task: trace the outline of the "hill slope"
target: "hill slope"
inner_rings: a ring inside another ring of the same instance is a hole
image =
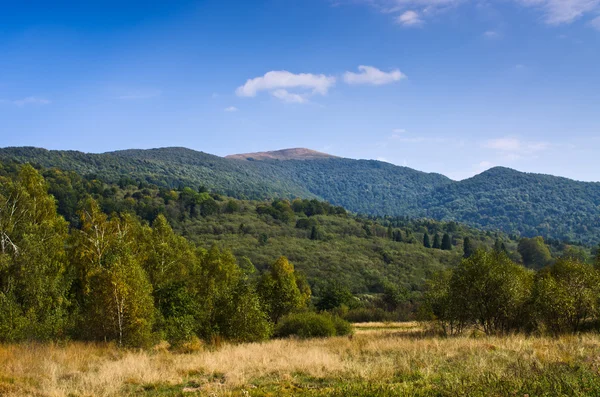
[[[274,151],[250,153],[229,155],[224,157],[229,159],[248,160],[310,160],[328,158],[338,158],[328,154],[305,148],[293,148],[291,149],[286,149]]]
[[[116,182],[123,179],[133,179],[168,187],[203,185],[217,192],[240,198],[262,199],[278,197],[291,198],[297,197],[322,199],[356,212],[377,215],[404,215],[414,217],[428,217],[440,220],[455,220],[476,226],[529,236],[538,235],[596,245],[600,240],[600,183],[585,183],[547,175],[527,174],[505,168],[495,168],[467,180],[455,182],[439,174],[430,174],[373,160],[355,160],[340,158],[314,158],[309,161],[293,159],[284,161],[270,158],[262,161],[252,161],[220,157],[183,148],[168,148],[145,150],[129,150],[99,154],[88,154],[71,151],[51,151],[33,148],[0,148],[0,160],[11,160],[76,171],[83,175],[97,175],[105,180]]]

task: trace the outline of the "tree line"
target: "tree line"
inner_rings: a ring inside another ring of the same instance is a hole
[[[159,214],[151,225],[128,213],[106,215],[93,198],[88,197],[77,204],[79,209],[77,227],[72,227],[58,214],[55,198],[49,194],[47,182],[32,166],[24,165],[12,176],[0,177],[0,341],[75,339],[105,341],[114,341],[121,345],[146,346],[158,340],[166,340],[175,344],[197,338],[209,341],[218,338],[234,341],[255,341],[270,338],[285,315],[307,309],[312,292],[306,280],[284,256],[277,259],[260,275],[249,260],[239,266],[233,254],[214,245],[209,249],[200,248],[174,233],[166,218]]]
[[[421,314],[422,318],[433,322],[441,332],[447,335],[455,335],[478,329],[487,334],[506,334],[516,332],[560,334],[578,332],[591,328],[598,329],[600,322],[600,249],[596,255],[593,264],[585,262],[577,254],[567,253],[549,265],[537,271],[525,267],[512,261],[506,252],[498,249],[488,250],[478,249],[455,268],[441,271],[428,281]]]

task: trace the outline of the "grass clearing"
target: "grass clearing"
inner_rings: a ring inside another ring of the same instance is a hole
[[[481,396],[579,396],[600,395],[600,336],[596,334],[565,336],[560,338],[513,336],[508,337],[444,338],[429,337],[420,332],[416,323],[357,324],[355,336],[312,340],[275,340],[263,343],[224,346],[214,351],[207,350],[187,354],[173,353],[161,347],[151,351],[120,350],[111,345],[78,343],[13,345],[0,345],[0,396],[113,396],[117,395],[164,396],[220,395],[227,396],[276,396],[285,395],[318,396],[450,396],[462,395]]]

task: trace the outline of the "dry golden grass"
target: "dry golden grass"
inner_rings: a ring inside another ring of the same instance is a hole
[[[505,395],[503,387],[519,392],[533,387],[550,388],[557,382],[574,392],[563,395],[586,395],[586,390],[593,391],[600,366],[600,336],[593,334],[562,337],[558,339],[517,336],[503,338],[489,337],[475,339],[466,337],[443,339],[415,335],[415,324],[398,324],[391,330],[389,324],[380,324],[384,329],[377,331],[375,325],[359,327],[353,338],[346,337],[306,341],[298,340],[275,340],[260,344],[226,345],[215,351],[202,351],[189,354],[176,354],[160,348],[149,352],[120,350],[111,345],[76,343],[61,345],[0,345],[0,396],[107,396],[152,393],[156,395],[179,395],[184,392],[245,395],[247,390],[256,395],[271,389],[276,395],[304,391],[329,393],[350,384],[393,385],[395,392],[388,395],[455,395],[469,389],[469,385],[488,388],[478,395]],[[563,382],[561,371],[578,370],[574,380],[591,376],[591,383],[571,386]]]

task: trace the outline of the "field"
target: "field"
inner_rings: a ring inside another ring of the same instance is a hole
[[[230,396],[461,396],[600,396],[600,335],[588,334],[556,338],[519,336],[439,338],[425,335],[415,323],[378,324],[358,325],[354,336],[317,340],[275,340],[260,344],[224,345],[217,348],[197,347],[187,352],[173,352],[160,345],[150,351],[121,350],[110,345],[77,343],[55,344],[0,345],[0,396],[112,396],[116,395],[165,396],[221,395]]]

